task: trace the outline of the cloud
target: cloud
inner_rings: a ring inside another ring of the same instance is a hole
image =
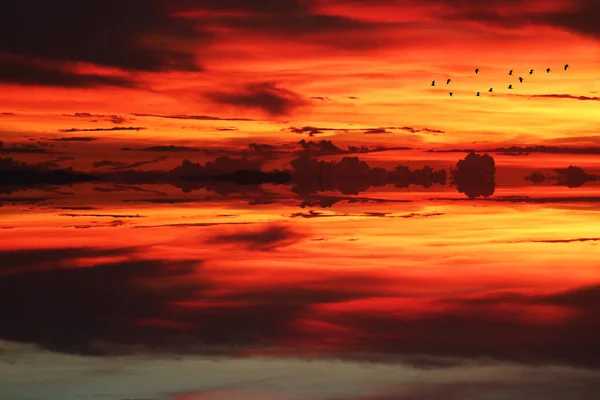
[[[197,148],[185,146],[165,145],[155,146],[144,148],[138,149],[138,151],[155,152],[197,152],[202,150]]]
[[[243,272],[248,277],[261,276],[260,282],[246,278],[234,281],[219,278],[222,273],[241,274],[242,270],[230,269],[224,264],[215,277],[195,259],[160,259],[147,256],[141,249],[58,248],[50,249],[2,250],[0,272],[0,339],[25,343],[34,343],[51,350],[67,353],[94,355],[126,355],[144,353],[177,354],[207,354],[215,350],[225,355],[239,354],[245,350],[261,351],[284,346],[297,356],[314,354],[315,344],[328,344],[319,348],[319,356],[349,360],[405,362],[412,359],[502,360],[537,365],[557,364],[600,369],[597,329],[600,325],[597,304],[600,286],[591,285],[544,293],[524,291],[423,296],[423,289],[440,282],[423,282],[410,277],[395,277],[373,271],[354,272],[306,267],[296,271],[295,279],[265,279],[259,267],[243,266]],[[240,227],[212,238],[215,243],[247,246],[255,251],[295,243],[303,238],[296,230],[282,229],[284,224],[265,227]],[[392,302],[397,302],[396,312],[389,312]],[[436,364],[437,369],[456,364]]]
[[[7,268],[15,273],[0,275],[0,312],[2,319],[0,326],[0,337],[5,340],[36,343],[51,350],[72,353],[97,355],[124,351],[119,346],[129,346],[133,349],[138,342],[160,344],[166,340],[166,335],[159,329],[150,330],[137,324],[138,320],[145,318],[170,302],[189,298],[192,291],[202,288],[202,283],[196,280],[192,285],[185,277],[193,273],[198,262],[194,260],[174,261],[151,259],[136,259],[130,250],[110,250],[117,255],[128,258],[123,261],[106,261],[106,254],[74,249],[56,249],[52,251],[42,251],[31,250],[29,255],[12,256],[9,260],[16,260],[20,265],[28,257],[28,269],[22,272],[13,264],[3,261],[3,268]],[[75,260],[85,258],[94,263],[88,267],[75,267]],[[158,282],[171,282],[168,286],[145,286],[142,282]],[[39,269],[44,264],[55,268]],[[63,266],[59,268],[59,259]]]
[[[100,75],[96,75],[81,73],[64,69],[58,69],[42,64],[30,63],[8,59],[0,55],[0,82],[11,84],[70,87],[96,87],[105,86],[136,87],[134,79],[118,76]],[[0,16],[0,32],[2,29],[2,16]],[[0,50],[2,47],[2,40],[8,40],[5,36],[0,42]]]
[[[331,128],[320,128],[308,126],[303,126],[305,127],[296,128],[298,127],[293,127],[287,128],[287,131],[298,134],[307,134],[312,137],[318,134],[322,134],[324,131],[329,130],[334,130]]]
[[[69,142],[88,142],[100,140],[99,138],[91,137],[63,137],[59,138],[56,138],[48,139],[52,141]]]
[[[579,96],[568,94],[540,94],[536,95],[530,95],[526,97],[533,98],[548,98],[569,99],[585,101],[600,101],[600,97],[595,97],[597,96],[592,97],[588,96]]]
[[[169,119],[189,120],[212,121],[261,121],[261,120],[249,118],[225,117],[212,116],[208,115],[171,115],[149,114],[136,113],[132,115],[140,117],[151,117]],[[221,129],[226,129],[225,127]]]
[[[445,0],[426,0],[420,3],[429,5],[439,15],[439,19],[446,20],[455,20],[476,22],[508,29],[517,29],[527,26],[549,26],[592,38],[600,38],[600,31],[593,16],[600,14],[600,4],[594,0],[575,0],[569,3],[557,2],[541,2],[537,0],[515,1],[492,0],[483,4],[472,0],[462,0],[455,2],[449,2]]]
[[[101,115],[93,114],[86,112],[77,112],[68,116],[78,118],[101,118],[111,122],[118,125],[122,124],[132,119],[118,115]]]
[[[304,238],[304,235],[297,232],[288,226],[284,225],[271,225],[266,227],[244,232],[239,232],[228,234],[219,235],[209,240],[209,243],[215,244],[238,245],[245,245],[248,249],[253,250],[268,251],[294,244]]]
[[[60,62],[84,62],[109,67],[140,71],[163,71],[168,70],[195,71],[199,69],[194,54],[181,49],[176,45],[178,40],[202,37],[202,33],[195,29],[193,21],[173,17],[166,7],[169,3],[164,0],[90,0],[83,2],[76,0],[46,1],[27,0],[4,0],[0,17],[0,52],[27,57],[43,58]]]
[[[142,127],[113,127],[109,128],[78,128],[62,129],[58,131],[64,133],[83,132],[100,132],[123,131],[136,131],[145,130],[148,128]]]
[[[302,147],[305,152],[314,152],[322,154],[334,154],[347,153],[348,151],[340,148],[335,145],[332,141],[328,140],[322,140],[318,142],[308,141],[308,142],[303,139],[299,143]]]
[[[5,146],[1,140],[0,142],[0,153],[7,154],[15,154],[22,153],[29,154],[50,153],[45,149],[32,144],[18,145],[20,144],[14,144],[10,147]]]
[[[290,127],[284,130],[286,131],[298,134],[307,134],[312,137],[318,134],[322,134],[326,132],[343,132],[347,133],[352,132],[367,134],[388,134],[398,130],[405,131],[412,133],[445,133],[444,131],[428,128],[400,127],[393,126],[364,128],[341,128],[321,127],[306,126],[302,127]]]
[[[600,238],[577,238],[573,239],[555,239],[533,240],[535,239],[519,241],[511,242],[509,243],[566,243],[589,242],[595,242],[600,241]]]
[[[69,214],[60,214],[60,216],[73,217],[85,217],[106,218],[125,218],[129,219],[136,218],[142,218],[144,217],[138,214],[134,215],[118,214],[75,214],[71,213]]]
[[[600,28],[595,20],[595,16],[600,14],[600,3],[594,0],[578,0],[573,2],[569,8],[548,12],[543,12],[537,15],[532,16],[532,21],[540,23],[550,25],[554,27],[562,28],[574,33],[591,37],[596,39],[600,39]]]
[[[276,150],[276,146],[267,144],[265,144],[249,143],[249,148],[257,152],[268,152]]]
[[[125,166],[126,164],[122,162],[106,160],[100,160],[102,161],[97,161],[93,163],[94,167],[99,168],[106,167],[121,168]]]
[[[122,255],[132,250],[123,248],[109,248],[73,247],[71,248],[45,248],[21,250],[1,250],[0,253],[3,262],[0,266],[0,276],[10,273],[22,273],[34,270],[43,269],[53,269],[67,267],[74,259],[116,256]]]
[[[258,84],[250,84],[240,90],[229,92],[219,91],[206,94],[206,97],[212,101],[219,104],[242,108],[258,109],[266,113],[271,116],[282,116],[291,114],[297,108],[307,104],[306,100],[298,94],[290,90],[277,87],[276,84],[266,82]]]
[[[382,128],[377,128],[375,129],[370,129],[363,132],[366,134],[388,134],[392,132]]]
[[[427,152],[434,153],[445,153],[449,152],[466,153],[508,153],[515,154],[538,153],[561,154],[600,154],[600,147],[562,147],[539,145],[535,146],[520,146],[502,147],[483,149],[449,149],[441,150],[431,149]]]

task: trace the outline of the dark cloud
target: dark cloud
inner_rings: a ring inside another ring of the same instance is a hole
[[[511,243],[566,243],[589,242],[595,242],[600,241],[600,238],[577,238],[573,239],[553,239],[537,240],[531,239],[533,240],[526,240],[522,241],[510,242]]]
[[[595,0],[577,0],[572,2],[571,7],[564,9],[551,12],[543,12],[533,16],[529,19],[535,22],[545,24],[564,29],[574,33],[591,37],[596,39],[600,39],[600,29],[595,18],[596,15],[600,15],[600,3]]]
[[[426,128],[418,128],[406,126],[402,127],[394,128],[387,128],[390,129],[396,129],[406,131],[412,133],[428,133],[441,134],[446,132],[438,129]]]
[[[50,153],[47,149],[42,148],[32,144],[18,144],[14,143],[10,146],[5,145],[1,140],[0,143],[0,154],[15,154],[22,153],[27,154],[31,154]]]
[[[76,0],[46,1],[34,0],[5,0],[2,4],[0,15],[0,51],[21,56],[50,59],[59,62],[86,62],[104,66],[121,68],[131,70],[154,71],[172,70],[197,71],[198,67],[194,55],[166,44],[165,40],[149,40],[153,37],[169,38],[174,45],[178,39],[198,38],[199,34],[191,20],[174,18],[167,8],[169,3],[164,0],[89,0],[84,2]]]
[[[88,142],[100,140],[100,138],[90,137],[62,137],[60,138],[54,138],[50,139],[51,141],[70,142]]]
[[[594,38],[600,38],[600,30],[593,16],[600,14],[600,4],[595,0],[575,0],[566,5],[566,3],[560,7],[547,8],[539,7],[537,1],[513,1],[491,0],[484,3],[471,0],[459,0],[451,2],[444,0],[425,0],[420,3],[434,6],[440,19],[470,21],[494,25],[509,29],[517,29],[532,25],[547,26]]]
[[[138,149],[139,151],[154,152],[197,152],[202,150],[193,147],[183,146],[167,145],[163,145],[161,146],[156,146]]]
[[[251,250],[267,251],[276,249],[280,247],[288,246],[296,243],[306,236],[294,230],[290,226],[282,225],[271,225],[247,231],[219,235],[209,240],[209,243],[231,245],[242,245]]]
[[[25,63],[3,58],[0,53],[0,82],[12,84],[71,87],[89,87],[108,86],[131,87],[135,87],[135,81],[129,78],[114,76],[83,74],[77,73],[66,70],[55,69],[51,67],[38,64]],[[6,34],[0,33],[0,50],[2,47],[2,43],[10,40]],[[0,11],[0,31],[1,33],[4,27],[1,21],[3,13]],[[10,34],[14,37],[15,33]]]
[[[125,117],[118,115],[101,115],[93,114],[86,112],[77,112],[72,115],[67,115],[69,116],[79,118],[100,118],[111,122],[118,125],[122,124],[131,120],[130,118]]]
[[[311,137],[328,131],[337,132],[342,132],[347,133],[352,132],[368,134],[388,134],[398,130],[405,131],[412,133],[445,133],[444,131],[428,128],[400,127],[393,126],[383,127],[361,128],[341,128],[321,127],[306,126],[302,127],[290,127],[284,130],[286,131],[298,134],[307,134]]]
[[[456,168],[451,170],[452,178],[452,184],[457,186],[458,191],[465,194],[470,198],[481,197],[488,197],[494,194],[495,190],[495,176],[496,170],[494,158],[486,154],[482,155],[471,153],[457,163]]]
[[[334,130],[331,128],[320,128],[308,126],[303,126],[305,127],[296,128],[298,127],[293,127],[287,128],[287,131],[298,134],[307,134],[312,137],[318,134],[322,134],[324,131],[329,130]]]
[[[537,95],[530,95],[526,97],[533,98],[548,98],[569,99],[585,101],[600,101],[600,97],[595,97],[584,96],[580,95],[580,96],[568,94],[541,94]]]
[[[257,152],[267,152],[274,151],[277,147],[272,145],[266,144],[249,143],[249,148]]]
[[[538,153],[563,154],[600,154],[600,148],[596,147],[560,147],[552,146],[538,145],[536,146],[521,146],[501,147],[478,150],[476,149],[449,149],[441,150],[431,149],[427,152],[437,153],[435,152],[444,153],[448,152],[465,153],[511,153],[515,154]]]
[[[328,214],[321,212],[311,210],[308,212],[300,212],[291,214],[289,218],[302,218],[306,219],[323,218],[330,218],[341,217],[345,218],[350,217],[361,217],[384,218],[398,218],[402,219],[421,218],[425,218],[446,215],[443,213],[412,213],[401,215],[392,215],[392,213],[378,212],[371,212],[351,214],[349,213],[338,213]]]
[[[230,225],[235,225],[233,226],[242,225],[252,225],[255,223],[249,222],[216,222],[212,223],[179,223],[173,224],[151,225],[138,225],[134,228],[161,228],[168,227],[185,228],[206,227]]]
[[[207,93],[206,97],[215,103],[242,108],[258,109],[272,116],[282,116],[291,114],[297,108],[306,104],[306,100],[298,94],[290,90],[277,87],[275,84],[266,82],[258,84],[250,84],[238,91],[227,92],[223,91]]]
[[[134,215],[116,214],[78,214],[68,213],[66,214],[62,214],[59,216],[74,217],[84,217],[105,218],[125,218],[129,219],[136,218],[142,218],[144,217],[138,214]]]
[[[244,349],[267,349],[284,345],[302,356],[307,349],[312,354],[316,344],[336,344],[321,349],[319,356],[357,360],[394,360],[402,362],[411,359],[457,358],[461,360],[495,359],[530,364],[557,364],[600,369],[600,345],[597,339],[600,320],[597,310],[600,286],[592,285],[542,294],[523,292],[484,293],[461,297],[452,296],[427,299],[414,292],[415,282],[409,277],[393,279],[386,275],[340,272],[307,268],[299,273],[297,280],[262,280],[259,285],[246,285],[244,278],[230,286],[228,280],[214,279],[194,260],[143,258],[141,249],[107,249],[70,248],[30,250],[1,251],[0,282],[0,339],[35,344],[60,352],[91,355],[155,353],[178,354],[203,354],[219,346],[221,354],[235,354]],[[298,242],[298,233],[276,225],[263,229],[239,229],[216,236],[213,241],[261,249]],[[398,301],[402,312],[346,307],[329,312],[318,306],[364,299],[376,304],[373,300]],[[79,266],[77,260],[86,260],[87,267]],[[238,274],[248,271],[245,266],[243,270],[229,271]],[[454,365],[438,364],[436,369]],[[412,309],[412,302],[422,303]]]
[[[552,204],[586,203],[596,203],[600,202],[600,196],[575,196],[553,197],[540,197],[518,196],[498,196],[493,198],[481,198],[476,200],[484,200],[501,203],[507,203]],[[464,201],[464,199],[448,198],[431,198],[428,200],[437,201]],[[475,200],[473,197],[468,200]]]
[[[69,255],[59,254],[65,267],[39,270],[33,257],[29,255],[31,269],[24,272],[0,276],[0,313],[3,319],[0,329],[0,337],[5,340],[36,343],[51,350],[71,353],[99,355],[118,351],[119,347],[129,345],[132,350],[137,343],[146,344],[150,343],[159,344],[167,340],[164,331],[140,326],[139,321],[148,318],[172,301],[189,299],[192,290],[198,290],[203,285],[195,279],[193,283],[180,281],[193,272],[197,261],[167,261],[152,259],[130,259],[119,262],[105,262],[100,258],[94,266],[82,268],[74,267],[73,260],[86,256],[86,252],[71,251]],[[51,265],[57,262],[55,254],[49,253],[42,262]],[[143,282],[159,282],[172,282],[171,286],[146,286]],[[15,267],[10,264],[4,264],[14,272]]]
[[[376,128],[374,129],[370,129],[363,132],[366,134],[388,134],[392,132],[382,128]]]
[[[122,162],[113,161],[107,160],[104,160],[100,161],[94,162],[94,167],[99,168],[106,167],[121,168],[125,166],[126,164]]]
[[[110,128],[78,128],[62,129],[58,132],[68,133],[79,132],[100,132],[123,131],[136,131],[145,130],[148,128],[142,127],[112,127]]]
[[[85,247],[74,247],[70,248],[49,248],[18,250],[4,250],[0,251],[0,258],[4,261],[0,266],[0,276],[10,273],[22,273],[28,271],[40,269],[53,269],[67,267],[76,259],[81,258],[106,257],[111,256],[119,256],[131,251],[131,249],[117,248],[106,248],[108,249]]]
[[[222,117],[206,115],[170,115],[150,114],[146,114],[136,113],[135,116],[142,117],[152,117],[170,119],[189,120],[212,121],[262,121],[260,120],[250,118]]]
[[[328,140],[322,140],[318,142],[306,141],[304,139],[299,142],[305,152],[325,154],[335,154],[348,153],[348,151],[340,148],[335,145],[332,141]]]

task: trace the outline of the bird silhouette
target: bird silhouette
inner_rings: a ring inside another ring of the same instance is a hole
[[[480,92],[478,92],[477,91],[476,96],[480,96]]]
[[[508,89],[513,89],[512,85],[511,83],[508,87]]]
[[[566,71],[569,67],[569,65],[567,64],[564,65],[564,70]]]
[[[518,78],[520,82],[521,84],[523,82],[523,78],[521,77]]]
[[[451,81],[451,79],[447,79],[447,83],[448,85]]]
[[[453,95],[453,92],[449,92],[449,94],[452,98]]]
[[[549,69],[548,67],[546,70],[547,73],[550,73],[551,71],[550,67]]]
[[[476,70],[475,68],[475,72],[477,75],[479,71],[478,67]]]
[[[509,73],[509,75],[513,75],[513,70],[510,70]]]
[[[489,92],[493,92],[493,88],[491,88],[490,87]]]
[[[435,86],[435,80],[433,81],[432,82],[431,86]]]
[[[530,75],[534,73],[534,71],[532,68],[529,73]]]

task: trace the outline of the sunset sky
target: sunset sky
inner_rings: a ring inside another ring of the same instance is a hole
[[[600,286],[600,1],[586,0],[0,0],[0,398],[11,400],[334,400],[596,400],[600,391],[599,300]]]
[[[47,137],[64,136],[63,129],[105,129],[140,127],[144,130],[77,132],[77,136],[118,137],[133,141],[150,140],[172,143],[201,139],[219,146],[243,141],[267,140],[271,143],[295,142],[302,138],[288,129],[307,126],[329,128],[411,128],[415,131],[392,129],[383,134],[366,134],[362,131],[324,131],[319,137],[335,139],[336,143],[388,144],[430,148],[447,145],[480,143],[598,145],[598,96],[600,78],[598,42],[600,35],[594,16],[599,12],[598,2],[591,0],[414,1],[290,0],[271,2],[243,0],[129,1],[10,1],[3,2],[0,17],[0,77],[1,131],[7,140],[21,134]],[[171,119],[167,116],[188,116],[182,119]]]

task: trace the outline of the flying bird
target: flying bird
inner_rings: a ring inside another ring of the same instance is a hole
[[[569,65],[567,64],[564,65],[564,70],[566,71],[569,67]]]
[[[523,78],[521,77],[518,78],[520,82],[521,84],[523,82]]]
[[[548,73],[552,72],[551,71],[550,68],[547,68],[546,71]]]
[[[478,67],[476,70],[475,68],[475,72],[477,75],[479,71]]]
[[[512,85],[511,83],[508,87],[508,89],[513,89]]]
[[[448,85],[451,81],[451,79],[447,79],[447,83]]]
[[[480,96],[480,92],[478,92],[477,91],[476,96]]]
[[[489,92],[493,92],[493,88],[491,88],[490,87]]]
[[[453,96],[453,92],[451,92],[448,94],[452,97]]]
[[[532,68],[529,73],[530,75],[534,73],[534,71]]]
[[[435,80],[433,81],[432,82],[431,86],[435,86]]]
[[[509,73],[509,75],[513,75],[513,70],[510,70]]]

